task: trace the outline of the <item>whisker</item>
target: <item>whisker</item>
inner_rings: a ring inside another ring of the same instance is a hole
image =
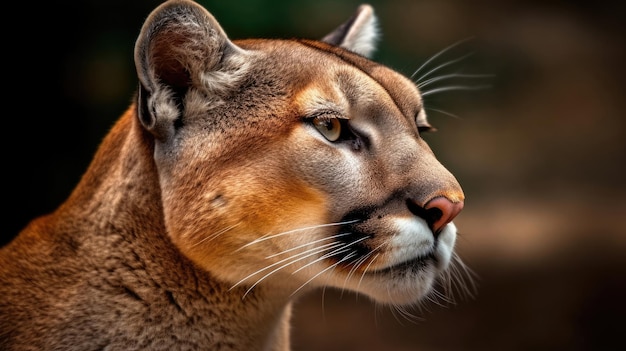
[[[335,239],[344,236],[352,234],[350,233],[342,233],[328,237],[312,241],[283,251],[266,257],[266,259],[272,258],[278,256],[279,256],[285,253],[296,250],[300,248],[304,247],[321,242]]]
[[[443,294],[435,289],[433,289],[429,295],[430,295],[435,298],[431,298],[431,302],[432,301],[437,305],[441,307],[447,307],[442,303],[438,301],[440,300],[447,304],[452,304],[452,301],[444,294]]]
[[[436,72],[444,68],[462,61],[466,59],[474,54],[473,51],[462,56],[452,60],[445,62],[434,68],[418,78],[415,82],[418,85],[423,82],[424,79],[430,76]]]
[[[443,296],[437,296],[447,303],[452,304],[456,304],[456,299],[455,295],[460,295],[462,299],[474,298],[476,290],[476,288],[473,275],[475,275],[462,261],[456,253],[453,253],[452,260],[449,268],[440,278],[439,285],[444,291]],[[438,291],[433,294],[437,295]]]
[[[325,298],[326,290],[327,286],[324,286],[322,289],[321,297],[322,319],[325,323],[327,321],[326,317],[325,306]]]
[[[385,309],[382,308],[387,306],[376,302],[374,306],[374,322],[377,330],[378,328],[379,330],[382,321],[381,317],[384,310]]]
[[[398,314],[397,305],[393,304],[391,304],[389,310],[394,318],[400,325],[404,326],[403,322],[402,321],[399,317],[398,318],[397,312]]]
[[[420,313],[418,314],[424,314],[425,307],[424,306],[425,303],[424,300],[419,300],[413,305],[416,310]]]
[[[254,244],[267,240],[286,235],[304,231],[308,230],[341,225],[354,223],[360,220],[349,220],[351,221],[346,221],[334,223],[323,224],[300,228],[295,229],[279,233],[270,235],[265,235],[256,239],[236,250],[238,251]]]
[[[428,107],[427,107],[424,109],[440,113],[454,118],[461,119],[462,119],[460,116],[453,114],[444,110]]]
[[[361,265],[370,257],[375,253],[376,253],[376,255],[376,257],[370,261],[366,268],[364,273],[366,273],[367,269],[371,266],[372,262],[372,261],[380,254],[375,252],[378,251],[381,247],[385,245],[385,243],[383,243],[373,249],[368,253],[354,263],[355,265],[348,274],[347,279],[350,278],[351,274],[353,274],[356,269]],[[361,277],[360,281],[363,278]]]
[[[402,319],[407,319],[407,318],[404,314],[405,310],[398,304],[392,301],[389,310],[394,318],[399,324],[404,326]],[[390,289],[392,288],[388,287],[387,288],[388,294],[391,298],[392,295]]]
[[[357,254],[353,252],[342,259],[341,260],[326,268],[316,274],[309,279],[298,288],[292,292],[291,296],[295,295],[295,294],[314,279],[318,277],[320,275],[331,269],[333,269],[344,261],[352,257],[351,255],[355,254]]]
[[[342,287],[340,297],[343,297],[344,291],[345,291],[347,282],[349,281],[352,276],[356,271],[372,254],[372,252],[367,253],[369,254],[364,255],[355,261],[348,264],[353,266],[350,270],[346,276],[345,280],[344,278],[344,283]]]
[[[317,259],[311,262],[310,262],[294,271],[292,274],[294,274],[307,267],[320,261],[341,253],[348,251],[347,249],[351,246],[361,241],[365,240],[369,238],[369,235],[364,237],[356,240],[348,244],[338,243],[343,246],[337,248],[333,251],[323,255]]]
[[[346,278],[346,282],[357,268],[362,264],[364,263],[366,259],[370,257],[371,257],[375,252],[376,254],[368,264],[365,268],[359,279],[359,281],[357,285],[357,290],[358,290],[364,277],[372,263],[376,260],[380,253],[376,253],[383,245],[385,245],[385,243],[383,243],[378,246],[372,250],[362,258],[362,262],[361,262],[352,269],[351,270]],[[342,289],[345,289],[345,282],[344,285]],[[357,297],[358,299],[358,294]]]
[[[422,93],[422,97],[423,97],[449,91],[468,91],[488,89],[492,87],[491,85],[468,86],[465,86],[460,85],[456,86],[449,86],[438,88],[433,89]]]
[[[333,248],[327,248],[329,249],[320,250],[319,252],[315,252],[310,255],[304,256],[292,261],[273,270],[265,275],[259,279],[248,289],[247,290],[242,297],[242,299],[244,299],[250,291],[265,279],[276,272],[290,265],[307,258],[320,252],[331,249]]]
[[[440,51],[434,55],[432,56],[419,67],[410,77],[410,79],[411,79],[430,63],[447,52],[463,43],[472,39],[474,37],[470,37],[456,42]]]
[[[260,278],[251,286],[247,290],[242,297],[242,299],[246,297],[248,293],[262,281],[278,271],[292,264],[325,251],[334,250],[330,252],[296,270],[291,274],[294,274],[303,269],[321,260],[347,251],[347,247],[355,244],[368,238],[365,237],[346,244],[338,242],[333,242],[309,249],[291,256],[267,266],[245,277],[231,287],[230,289],[232,289],[253,276],[273,267],[283,263],[283,262],[290,261],[271,271]],[[335,238],[345,235],[343,234],[339,234],[332,237]],[[296,258],[296,257],[301,256],[303,257]]]
[[[454,275],[456,274],[455,272],[457,268],[453,266],[452,264],[450,269],[446,270],[442,280],[442,285],[444,290],[444,294],[448,296],[451,302],[451,303],[455,304],[456,300],[453,293],[452,286],[452,285],[456,283],[454,282],[455,278]]]
[[[351,277],[356,271],[372,254],[372,252],[370,252],[356,260],[356,261],[349,263],[352,267],[348,273],[345,280],[349,280]],[[345,283],[344,286],[345,288]]]
[[[452,270],[453,274],[451,278],[451,290],[450,288],[451,293],[455,293],[464,299],[469,298],[467,297],[472,295],[460,271],[456,267]]]
[[[436,82],[448,79],[457,78],[466,78],[470,79],[485,78],[491,78],[496,76],[492,74],[463,74],[455,73],[453,74],[448,74],[435,77],[426,80],[417,84],[418,88],[422,89],[423,88]]]
[[[357,285],[357,289],[360,289],[360,286],[365,275],[368,271],[370,267],[377,258],[379,257],[380,253],[376,253],[376,254],[369,263],[364,270],[361,276]]]
[[[294,271],[292,274],[294,274],[303,269],[309,266],[327,258],[347,252],[349,247],[354,245],[361,241],[370,238],[367,236],[362,238],[355,240],[347,244],[344,244],[331,252],[325,254],[313,261],[308,263]],[[311,281],[323,273],[329,270],[329,268],[334,268],[339,264],[357,254],[354,250],[353,252],[347,255],[339,261],[316,274],[308,280],[291,294],[292,296],[296,293]]]
[[[263,277],[254,284],[256,285],[263,279],[277,271],[289,265],[298,261],[298,260],[306,258],[325,251],[330,250],[343,245],[342,243],[329,243],[324,245],[310,249],[283,259],[267,266],[248,275],[232,286],[229,290],[231,290],[253,276],[258,274],[277,265],[279,265],[285,262],[293,259],[299,256],[304,256],[294,260],[274,270]]]
[[[198,242],[192,245],[194,246],[191,247],[195,247],[199,245],[208,240],[209,241],[213,240],[219,236],[231,230],[241,224],[241,222],[223,229],[215,233],[209,235],[204,238]]]
[[[420,311],[426,311],[421,313],[432,313],[432,311],[429,307],[429,304],[425,303],[425,301],[430,301],[430,299],[427,295],[423,301],[422,299],[422,304],[420,304]]]
[[[469,296],[469,298],[475,298],[475,295],[478,289],[477,288],[475,281],[478,276],[475,272],[468,267],[460,258],[456,253],[453,256],[455,270],[458,272],[457,277],[458,282],[461,286],[461,291],[466,297]]]
[[[415,323],[424,319],[412,313],[406,308],[402,306],[396,305],[393,307],[399,312],[402,317],[410,322]]]

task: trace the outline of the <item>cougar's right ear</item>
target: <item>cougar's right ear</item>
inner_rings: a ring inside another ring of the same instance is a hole
[[[187,103],[192,99],[187,97],[192,90],[201,90],[204,96],[209,96],[206,103],[210,105],[212,96],[217,100],[235,85],[239,72],[245,68],[245,63],[242,59],[246,52],[233,44],[213,16],[201,6],[190,0],[170,0],[163,3],[152,12],[145,21],[135,45],[135,63],[139,81],[138,100],[138,113],[141,124],[158,139],[165,140],[171,137],[185,122],[183,118]],[[198,104],[199,99],[195,99],[193,104]]]
[[[353,16],[330,33],[321,39],[330,44],[342,47],[370,58],[375,50],[380,34],[379,35],[378,21],[372,6],[368,4],[362,4],[357,9]]]

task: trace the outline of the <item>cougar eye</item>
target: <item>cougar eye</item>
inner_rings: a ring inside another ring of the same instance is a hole
[[[332,142],[337,141],[341,135],[341,124],[338,118],[319,117],[315,117],[312,119],[312,123],[319,132],[328,140]]]

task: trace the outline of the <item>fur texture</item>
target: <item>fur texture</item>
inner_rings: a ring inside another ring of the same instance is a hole
[[[353,17],[321,40],[230,40],[210,13],[190,0],[171,0],[160,5],[147,19],[136,42],[135,56],[139,85],[135,100],[104,139],[87,171],[68,199],[55,212],[32,221],[15,240],[0,250],[0,350],[289,350],[290,303],[304,292],[324,286],[352,289],[385,304],[410,305],[420,301],[447,267],[453,254],[456,232],[452,219],[462,207],[464,197],[457,180],[439,163],[417,130],[429,129],[418,88],[406,77],[361,55],[371,55],[377,29],[372,7],[362,5]]]

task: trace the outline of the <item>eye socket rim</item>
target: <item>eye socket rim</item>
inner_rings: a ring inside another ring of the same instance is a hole
[[[321,116],[315,116],[310,119],[311,123],[320,134],[330,142],[335,142],[341,139],[342,134],[342,130],[343,126],[339,118],[335,117]],[[333,128],[328,128],[330,123]]]

